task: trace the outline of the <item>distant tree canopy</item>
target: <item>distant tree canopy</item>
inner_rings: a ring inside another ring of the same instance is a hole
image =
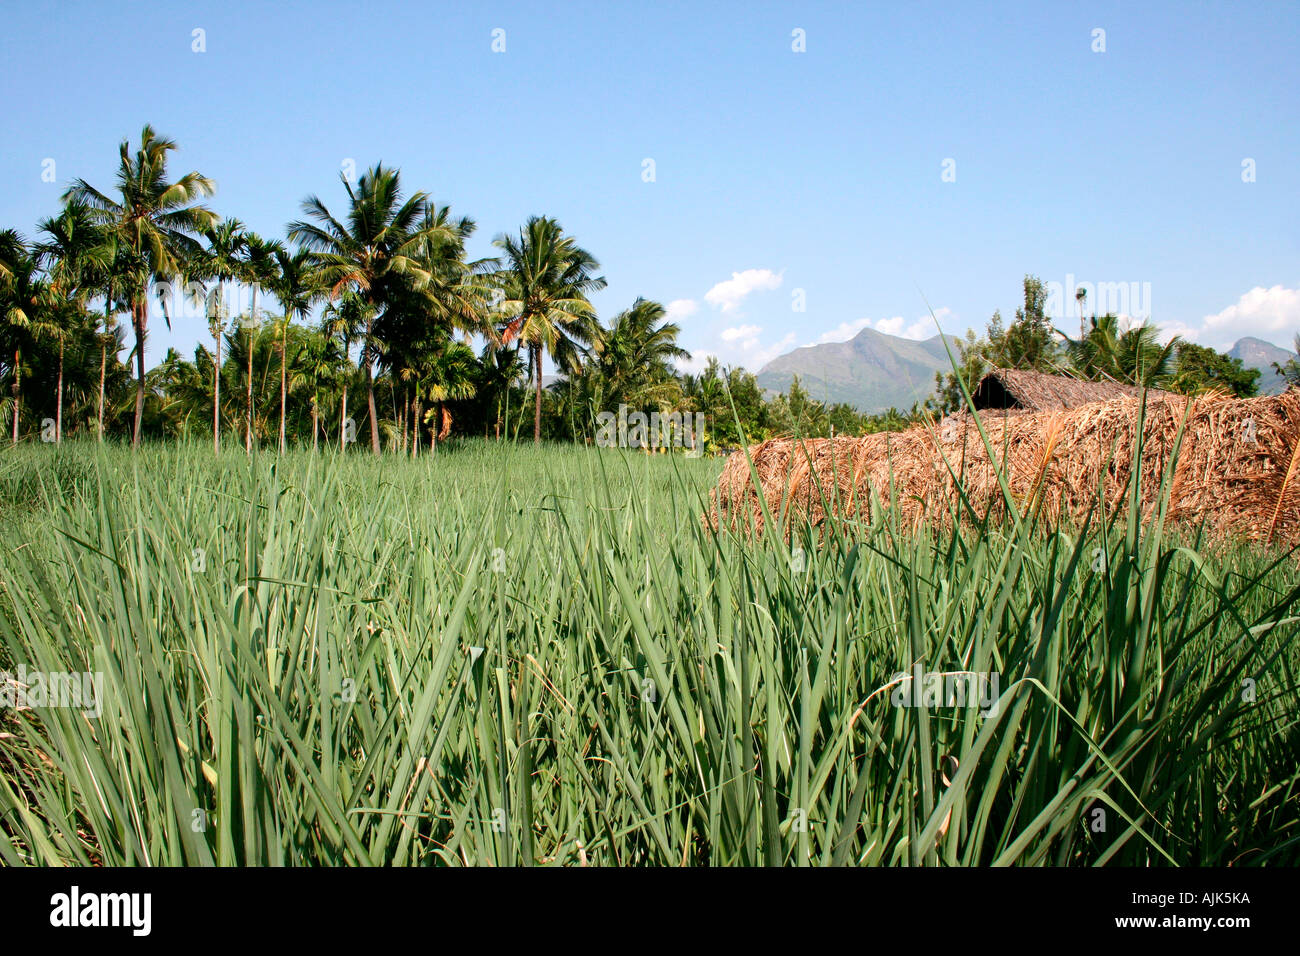
[[[1176,348],[1175,360],[1169,386],[1172,390],[1186,394],[1196,394],[1200,392],[1214,390],[1228,392],[1237,397],[1250,397],[1256,394],[1261,373],[1259,369],[1246,368],[1240,358],[1232,358],[1211,348],[1187,342],[1179,342]]]
[[[1300,387],[1300,334],[1296,334],[1292,348],[1298,355],[1284,363],[1273,363],[1274,370],[1281,376],[1288,387]]]
[[[867,415],[846,404],[817,400],[796,377],[785,394],[766,395],[752,372],[710,358],[698,372],[679,370],[692,358],[677,342],[680,330],[660,303],[641,297],[603,323],[587,296],[606,285],[597,260],[549,217],[531,217],[518,232],[496,236],[497,258],[470,261],[465,249],[476,222],[403,185],[399,170],[377,165],[341,183],[340,202],[304,198],[302,219],[286,225],[285,240],[265,239],[204,205],[216,184],[196,171],[174,176],[167,164],[177,144],[145,127],[137,144],[122,142],[114,190],[104,193],[81,179],[71,185],[56,216],[39,223],[32,242],[12,229],[0,230],[0,408],[14,445],[25,438],[61,441],[65,433],[118,438],[210,437],[217,451],[226,432],[245,448],[360,444],[372,450],[415,454],[455,435],[590,440],[595,415],[624,405],[642,412],[703,414],[707,446],[725,448],[786,433],[814,437],[893,430],[959,407],[990,367],[1033,369],[1197,393],[1212,389],[1254,395],[1259,373],[1220,353],[1176,339],[1162,345],[1154,325],[1123,326],[1115,315],[1094,316],[1073,340],[1051,326],[1044,282],[1026,274],[1021,304],[1008,327],[995,311],[982,337],[971,331],[953,344],[957,371],[937,376],[937,395],[911,408]],[[172,349],[154,369],[143,366],[153,300],[170,324],[176,306],[198,309],[212,339],[187,357]],[[229,294],[241,288],[252,293],[249,309],[232,309]],[[1277,372],[1300,385],[1300,361],[1290,360]],[[541,373],[547,357],[561,377],[548,388]]]
[[[1045,286],[1037,277],[1026,275],[1023,283],[1024,305],[1015,312],[1015,319],[1005,332],[999,335],[990,327],[991,360],[1000,367],[1026,369],[1045,370],[1055,366],[1058,352],[1050,322],[1044,311],[1047,296]]]
[[[1045,313],[1046,293],[1044,284],[1034,276],[1024,277],[1023,302],[1010,326],[1004,329],[1001,314],[995,310],[982,337],[971,330],[956,344],[957,371],[936,374],[936,395],[929,406],[938,412],[949,413],[964,406],[961,383],[970,391],[991,368],[1023,369],[1072,376],[1091,381],[1106,381],[1156,388],[1190,395],[1216,390],[1247,398],[1256,394],[1260,372],[1243,366],[1242,362],[1209,348],[1184,341],[1176,336],[1162,345],[1157,326],[1146,323],[1125,326],[1117,315],[1109,314],[1085,320],[1077,340],[1052,327]]]

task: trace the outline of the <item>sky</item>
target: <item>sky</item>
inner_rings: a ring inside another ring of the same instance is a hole
[[[122,140],[136,142],[145,123],[179,143],[171,171],[199,170],[219,184],[210,206],[267,237],[281,237],[310,193],[341,210],[340,172],[382,163],[400,167],[403,183],[476,220],[471,256],[493,255],[492,239],[536,215],[552,216],[598,259],[609,286],[592,298],[606,321],[641,295],[665,303],[697,368],[711,355],[753,370],[794,347],[849,338],[864,326],[914,338],[983,329],[995,308],[1012,317],[1027,273],[1049,283],[1061,328],[1078,329],[1073,288],[1087,282],[1088,301],[1200,343],[1224,348],[1245,334],[1289,346],[1300,325],[1300,3],[1176,3],[538,3],[52,3],[6,0],[0,50],[8,96],[0,121],[0,222],[31,237],[74,178],[110,189]],[[173,346],[188,354],[209,336],[199,309],[183,309],[168,332],[158,315],[150,322],[149,365]]]

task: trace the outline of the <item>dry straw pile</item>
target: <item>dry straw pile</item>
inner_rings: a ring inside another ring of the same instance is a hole
[[[784,517],[787,531],[796,522],[824,525],[828,511],[843,517],[869,517],[873,508],[894,498],[905,522],[949,523],[956,515],[970,516],[961,503],[962,493],[976,515],[1006,511],[997,469],[1001,469],[1018,510],[1048,522],[1083,521],[1098,507],[1113,514],[1124,506],[1137,456],[1138,422],[1142,418],[1141,505],[1147,519],[1159,502],[1161,480],[1177,443],[1181,441],[1169,496],[1167,518],[1231,536],[1300,545],[1300,389],[1281,396],[1236,400],[1215,395],[1193,399],[1162,393],[1149,393],[1143,417],[1139,398],[1125,397],[1070,408],[1042,411],[988,409],[978,412],[989,441],[987,447],[968,414],[898,432],[854,438],[768,440],[749,449],[770,514]],[[711,496],[709,522],[715,527],[761,531],[764,519],[744,452],[731,455]]]

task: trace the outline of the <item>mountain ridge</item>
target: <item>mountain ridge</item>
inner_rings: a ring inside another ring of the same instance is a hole
[[[865,327],[849,340],[802,346],[775,358],[761,368],[756,376],[759,385],[770,392],[787,392],[795,375],[813,400],[848,404],[869,415],[893,409],[906,410],[935,392],[935,372],[950,372],[952,365],[940,334],[924,340],[908,339]],[[1260,368],[1259,394],[1281,392],[1283,381],[1270,367],[1273,362],[1284,363],[1295,354],[1262,339],[1249,336],[1239,339],[1226,354],[1241,359],[1246,367]],[[958,337],[948,335],[955,356]]]
[[[795,376],[814,399],[851,405],[871,414],[894,407],[904,411],[934,392],[936,372],[949,370],[951,365],[942,337],[938,334],[926,340],[912,340],[865,328],[850,340],[801,347],[770,361],[757,374],[758,383],[767,390],[786,392]],[[954,344],[958,339],[949,335],[948,340]]]
[[[1272,368],[1273,362],[1282,365],[1296,357],[1296,353],[1253,336],[1245,336],[1237,341],[1226,354],[1231,358],[1240,358],[1244,367],[1260,369],[1261,373],[1258,383],[1259,394],[1277,394],[1284,390],[1285,381]]]

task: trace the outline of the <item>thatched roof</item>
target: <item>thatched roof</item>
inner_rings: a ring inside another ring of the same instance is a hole
[[[1223,535],[1300,547],[1300,389],[1281,395],[1238,400],[1214,394],[1194,399],[1178,396],[1150,403],[1143,414],[1134,401],[1100,402],[1069,410],[1025,411],[954,420],[939,429],[923,423],[903,431],[833,439],[772,439],[729,457],[712,492],[706,522],[712,527],[761,533],[769,516],[789,534],[800,520],[816,526],[843,519],[868,518],[894,502],[904,523],[946,525],[958,519],[1011,512],[1044,518],[1051,526],[1066,520],[1080,525],[1127,509],[1133,496],[1132,473],[1138,470],[1141,517],[1161,514],[1169,520]]]
[[[1138,397],[1141,390],[1137,387],[1108,382],[1088,382],[1061,375],[1055,375],[1023,370],[993,369],[981,379],[972,396],[976,409],[997,409],[1058,410],[1074,408],[1082,405],[1125,397]],[[1148,398],[1166,397],[1167,393],[1148,389]]]

